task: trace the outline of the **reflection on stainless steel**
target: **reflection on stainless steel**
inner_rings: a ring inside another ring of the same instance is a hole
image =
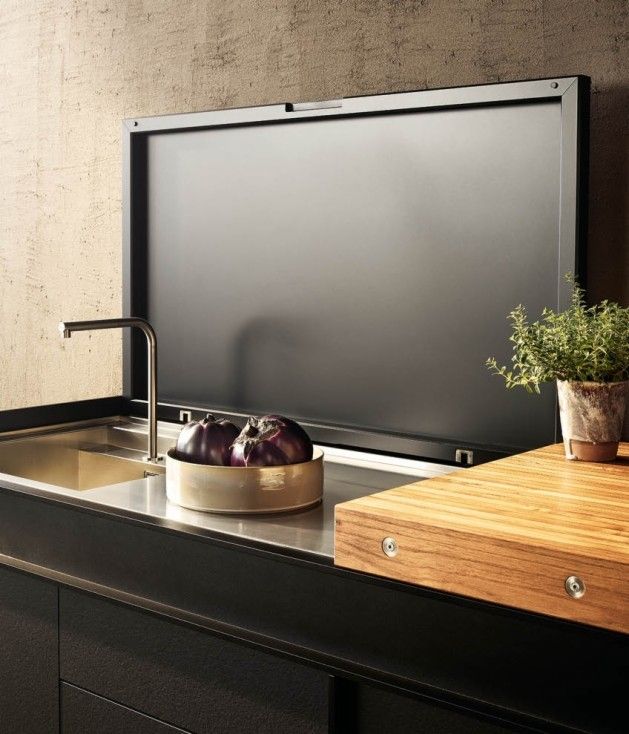
[[[58,328],[64,338],[70,338],[74,331],[87,331],[131,327],[139,328],[144,334],[146,338],[148,353],[148,377],[147,381],[148,389],[148,452],[146,457],[147,461],[154,463],[162,460],[157,451],[157,342],[155,333],[152,327],[146,320],[135,317],[127,317],[125,318],[60,322]]]
[[[145,521],[195,535],[225,535],[237,540],[273,546],[275,548],[332,558],[334,554],[334,508],[336,504],[411,482],[418,481],[418,477],[374,471],[359,471],[355,475],[354,468],[336,464],[326,464],[323,501],[313,508],[295,512],[260,515],[237,515],[206,513],[183,508],[167,500],[165,489],[165,477],[119,484],[114,487],[97,489],[80,494],[81,500],[107,507],[110,512],[113,508],[126,516],[139,516]]]
[[[168,499],[176,504],[189,509],[219,513],[242,514],[280,512],[310,507],[320,502],[323,490],[323,452],[316,448],[312,460],[300,463],[281,466],[253,467],[209,466],[182,461],[176,458],[174,450],[168,451],[166,461],[166,486]]]
[[[421,462],[405,462],[405,474],[398,473],[395,458],[379,457],[362,463],[359,452],[342,452],[348,463],[342,463],[339,451],[330,450],[333,460],[325,462],[323,502],[314,508],[282,514],[252,515],[232,515],[210,514],[182,508],[166,500],[164,467],[143,465],[141,459],[148,423],[143,419],[113,418],[66,427],[60,426],[44,429],[30,429],[0,436],[0,482],[3,486],[42,496],[61,495],[66,503],[105,509],[121,516],[140,518],[145,522],[196,535],[226,535],[236,539],[331,558],[334,552],[334,506],[338,503],[454,470],[454,468]],[[92,465],[89,481],[85,473],[79,479],[78,468],[71,464],[71,471],[63,476],[54,472],[64,449],[74,456],[83,452],[101,456],[105,459],[126,461],[142,472],[129,479],[116,472],[118,483],[100,486],[107,477]],[[157,449],[164,453],[175,444],[180,427],[175,424],[159,423]],[[22,453],[22,460],[12,463],[12,455]],[[142,478],[147,470],[161,475]],[[28,473],[29,460],[38,469]],[[47,445],[53,447],[46,460]]]
[[[147,466],[142,454],[137,448],[126,446],[124,440],[120,441],[113,426],[104,425],[60,432],[38,433],[0,442],[0,472],[18,477],[73,490],[86,490],[136,479],[143,479],[147,472],[162,474],[165,467],[157,465]]]

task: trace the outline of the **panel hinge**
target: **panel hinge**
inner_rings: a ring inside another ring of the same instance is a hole
[[[455,462],[461,464],[465,466],[472,466],[474,462],[474,452],[469,449],[456,449],[455,454]]]

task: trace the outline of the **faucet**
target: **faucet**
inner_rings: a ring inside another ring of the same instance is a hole
[[[141,318],[133,317],[124,317],[126,318],[77,321],[63,321],[59,323],[59,330],[64,338],[70,338],[73,332],[130,327],[135,327],[140,329],[146,337],[148,352],[148,453],[143,460],[154,463],[162,462],[163,457],[157,455],[157,343],[155,331],[147,321]]]

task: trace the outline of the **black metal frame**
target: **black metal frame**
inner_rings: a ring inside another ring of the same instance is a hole
[[[147,139],[149,135],[200,129],[322,119],[328,117],[347,117],[509,103],[528,103],[553,99],[561,101],[561,171],[559,264],[558,273],[573,272],[584,282],[585,245],[587,222],[587,186],[589,131],[588,122],[589,78],[582,76],[557,78],[358,97],[314,103],[298,104],[292,103],[185,114],[130,119],[123,122],[123,314],[146,317],[147,283],[146,279],[147,235],[146,209],[147,185]],[[321,443],[455,463],[458,447],[474,451],[474,464],[514,453],[521,449],[456,443],[432,438],[362,430],[357,427],[304,423],[315,440]],[[138,397],[146,394],[145,351],[136,334],[126,334],[124,338],[124,393],[133,414],[146,414],[146,401]],[[159,404],[159,419],[179,420],[179,410],[205,412],[213,406]],[[567,292],[558,279],[556,307],[563,308],[567,303]],[[560,435],[556,420],[555,439]]]

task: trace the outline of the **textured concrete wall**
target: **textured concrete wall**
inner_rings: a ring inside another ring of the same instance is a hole
[[[593,296],[629,299],[628,191],[627,186],[628,17],[626,0],[453,1],[425,0],[292,0],[178,0],[1,0],[0,11],[0,409],[115,394],[120,391],[120,337],[115,334],[80,335],[68,342],[59,340],[55,325],[60,318],[110,317],[121,313],[120,121],[125,117],[299,100],[582,73],[593,77],[592,156],[589,276]]]

